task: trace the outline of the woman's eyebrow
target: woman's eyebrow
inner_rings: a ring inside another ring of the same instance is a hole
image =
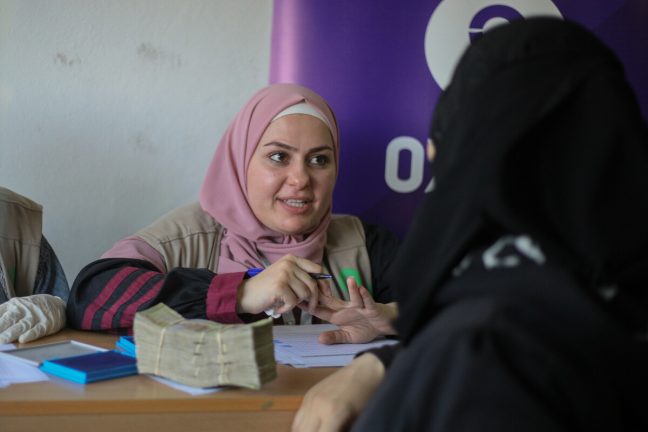
[[[295,152],[296,150],[297,152],[297,148],[281,142],[276,141],[272,141],[262,145],[265,147],[270,146],[274,146],[279,147],[286,150]]]
[[[276,141],[272,141],[262,145],[265,147],[270,146],[275,146],[284,149],[288,151],[294,152],[298,151],[298,148],[285,143],[280,142]],[[328,145],[320,146],[309,150],[309,153],[324,151],[333,151],[333,147]]]
[[[319,152],[324,151],[333,151],[333,149],[331,146],[325,145],[326,146],[322,146],[316,147],[310,150],[309,153]]]

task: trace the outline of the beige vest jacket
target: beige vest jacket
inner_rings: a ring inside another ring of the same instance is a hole
[[[40,258],[40,245],[42,234],[42,206],[8,189],[0,187],[0,284],[7,298],[32,295],[34,287]]]
[[[167,271],[175,267],[206,268],[217,273],[218,260],[223,227],[201,208],[198,202],[171,211],[147,227],[135,234],[144,240],[160,253],[166,266]],[[348,292],[346,288],[346,277],[351,276],[371,291],[371,271],[369,258],[365,242],[365,234],[361,221],[356,217],[345,215],[333,215],[327,234],[323,265],[326,272],[333,274],[344,297],[348,299]]]

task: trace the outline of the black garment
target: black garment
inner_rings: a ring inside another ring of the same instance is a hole
[[[426,197],[392,267],[400,313],[396,325],[404,344],[376,395],[355,426],[356,430],[505,431],[563,430],[600,431],[648,430],[648,351],[648,130],[617,58],[589,32],[573,24],[550,18],[536,18],[501,26],[485,34],[466,51],[436,109],[430,134],[438,150],[433,165],[436,188]]]
[[[497,28],[486,34],[467,50],[460,62],[450,85],[438,102],[430,134],[438,149],[433,165],[437,187],[425,200],[403,245],[403,252],[394,268],[401,269],[398,283],[409,288],[397,293],[403,319],[397,323],[399,334],[407,339],[427,321],[434,299],[431,290],[436,290],[479,237],[495,238],[504,233],[526,233],[578,275],[587,290],[594,291],[604,284],[619,286],[618,316],[640,332],[648,331],[648,271],[648,154],[648,130],[618,59],[586,29],[558,20],[545,18],[526,20]]]
[[[39,264],[33,294],[49,294],[57,296],[67,302],[69,294],[69,286],[63,269],[56,255],[51,246],[44,236],[42,236],[40,245]]]
[[[400,244],[399,239],[390,231],[378,225],[362,222],[366,239],[366,246],[368,253],[370,262],[372,277],[371,285],[373,298],[376,302],[383,303],[389,303],[395,301],[393,289],[389,281],[388,275]]]
[[[67,302],[69,292],[69,286],[65,274],[57,257],[51,246],[43,235],[41,238],[39,253],[39,260],[35,283],[32,294],[48,294],[57,296]],[[0,303],[7,301],[5,290],[1,285],[0,288]],[[0,278],[0,286],[2,283],[2,278]]]
[[[607,311],[605,306],[584,292],[571,272],[546,261],[541,265],[514,251],[505,251],[500,267],[485,269],[482,248],[471,254],[471,263],[460,275],[449,280],[436,298],[435,315],[398,355],[390,367],[386,378],[354,427],[354,431],[544,431],[607,431],[645,430],[648,420],[645,408],[648,376],[646,344],[636,344],[631,334]],[[520,263],[514,267],[505,267],[503,263],[514,259]]]

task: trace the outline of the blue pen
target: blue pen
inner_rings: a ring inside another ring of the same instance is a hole
[[[314,279],[332,279],[332,275],[328,274],[320,273],[311,273],[307,273]],[[275,312],[275,308],[282,306],[279,304],[271,308],[264,311],[267,315],[273,318],[278,318],[282,315]],[[253,277],[257,275],[265,269],[262,268],[251,268],[246,271],[247,277]]]
[[[332,275],[323,273],[313,273],[309,272],[308,274],[314,279],[318,280],[321,279],[332,279],[333,277]],[[256,276],[258,274],[264,270],[263,268],[251,268],[247,270],[246,274],[250,277]]]

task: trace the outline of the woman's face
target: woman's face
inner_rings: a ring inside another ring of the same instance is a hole
[[[335,151],[330,131],[322,121],[312,116],[303,114],[295,114],[282,117],[272,122],[267,128],[262,136],[249,164],[247,174],[247,184],[248,202],[257,219],[271,230],[288,235],[308,234],[316,228],[330,206],[336,178]]]

